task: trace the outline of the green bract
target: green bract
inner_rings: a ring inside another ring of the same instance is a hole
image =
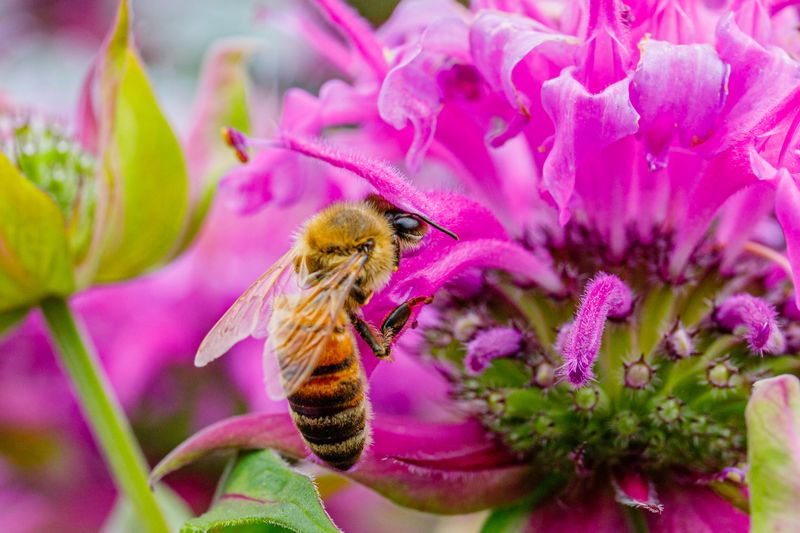
[[[782,375],[756,383],[746,411],[748,445],[750,502],[751,510],[751,527],[753,532],[780,531],[794,531],[800,523],[800,508],[798,504],[800,492],[800,380],[791,375]]]
[[[61,129],[35,116],[7,112],[0,116],[0,309],[0,323],[10,322],[46,296],[67,296],[90,285],[130,279],[170,261],[190,244],[208,211],[214,186],[223,169],[235,160],[218,139],[219,127],[224,124],[246,129],[244,60],[251,45],[237,42],[227,43],[210,56],[201,93],[200,115],[189,136],[189,157],[203,156],[189,168],[180,143],[159,106],[131,36],[128,2],[121,0],[115,22],[87,78],[78,118],[76,140]],[[190,169],[196,182],[190,184]]]

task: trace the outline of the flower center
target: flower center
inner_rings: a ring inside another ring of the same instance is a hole
[[[91,239],[91,228],[96,206],[97,186],[95,179],[95,160],[58,125],[37,116],[21,116],[0,113],[0,149],[17,167],[27,179],[50,196],[62,212],[72,237],[70,242],[77,258],[81,257],[86,250]]]
[[[570,223],[562,240],[546,244],[569,290],[567,295],[553,295],[521,284],[501,272],[484,273],[480,287],[467,290],[455,282],[438,294],[434,307],[436,315],[423,329],[424,353],[438,361],[453,385],[452,396],[505,444],[547,471],[581,475],[631,467],[650,474],[678,470],[694,476],[710,476],[746,460],[744,410],[752,382],[798,364],[784,354],[794,349],[778,324],[784,321],[778,312],[790,299],[790,284],[768,260],[754,255],[743,256],[736,272],[721,274],[717,253],[708,244],[696,253],[680,285],[665,281],[663,276],[670,236],[657,236],[650,242],[633,244],[621,260],[611,260],[606,246],[585,227]]]
[[[38,117],[16,117],[8,115],[0,115],[0,148],[30,181],[49,194],[58,205],[66,218],[70,219],[77,204],[93,195],[93,187],[94,159],[88,154],[58,126]]]

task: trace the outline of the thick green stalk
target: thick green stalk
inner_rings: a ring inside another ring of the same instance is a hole
[[[86,345],[68,305],[63,299],[49,298],[40,303],[62,364],[69,377],[83,411],[120,491],[131,503],[143,528],[147,533],[167,533],[169,529],[149,487],[147,477],[147,464],[121,408],[96,357]]]

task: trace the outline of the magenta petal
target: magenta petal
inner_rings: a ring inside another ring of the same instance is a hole
[[[800,305],[800,290],[796,290],[800,285],[800,192],[796,180],[782,168],[778,177],[778,185],[776,195],[775,211],[784,233],[786,241],[787,253],[792,269],[792,277],[795,288],[795,300]]]
[[[172,451],[155,466],[150,475],[150,484],[154,484],[170,473],[181,468],[214,451],[232,449],[273,448],[294,458],[306,458],[308,452],[288,413],[279,414],[251,414],[229,418],[211,425],[192,436]]]
[[[401,299],[410,293],[417,295],[432,295],[447,282],[470,268],[497,269],[518,275],[527,281],[532,282],[553,293],[560,293],[564,289],[561,281],[548,263],[517,244],[509,241],[492,239],[464,240],[446,248],[428,247],[425,255],[421,254],[402,261],[400,271],[396,274],[388,291],[390,300]]]
[[[338,0],[314,0],[314,3],[333,25],[338,30],[347,38],[374,72],[378,78],[382,78],[387,70],[386,60],[383,53],[383,47],[376,37],[368,22],[359,16],[355,9],[349,6],[345,2]]]
[[[413,212],[417,212],[432,217],[434,212],[439,211],[436,203],[432,202],[428,196],[414,188],[402,174],[396,169],[383,162],[371,159],[351,151],[336,147],[322,140],[300,137],[287,132],[282,134],[276,143],[285,148],[328,163],[336,167],[350,171],[363,178],[373,186],[379,194],[395,205]]]
[[[648,513],[646,517],[650,533],[673,533],[680,532],[705,533],[715,533],[723,531],[727,533],[746,533],[749,529],[749,519],[747,514],[737,509],[708,488],[690,485],[671,485],[660,489],[659,494],[664,507],[663,513],[656,515]]]
[[[518,87],[515,80],[515,72],[529,54],[542,47],[541,53],[562,66],[570,64],[574,59],[575,49],[578,43],[574,37],[558,33],[526,17],[489,11],[479,13],[470,30],[470,46],[475,65],[490,85],[503,93],[511,106],[526,115],[530,106],[529,97],[535,97],[534,93],[525,91],[526,87]]]
[[[669,271],[672,276],[679,277],[699,241],[706,232],[714,217],[725,202],[736,193],[748,186],[758,182],[758,177],[752,172],[749,149],[743,144],[729,148],[710,161],[694,184],[685,181],[684,186],[688,193],[686,209],[675,222],[677,226],[675,238],[675,248],[670,258]]]
[[[775,189],[772,183],[761,182],[742,190],[729,200],[723,209],[715,235],[722,248],[723,257],[721,270],[726,273],[730,272],[734,265],[746,242],[751,239],[759,224],[772,212],[774,204]]]
[[[493,359],[508,357],[517,353],[522,345],[522,334],[516,329],[512,327],[499,327],[477,332],[475,336],[467,345],[467,353],[464,361],[466,371],[473,375],[477,375],[487,368]]]
[[[691,147],[704,141],[712,132],[725,100],[725,86],[728,74],[727,66],[718,58],[713,48],[708,45],[676,45],[665,42],[646,39],[640,44],[641,58],[631,83],[630,96],[634,107],[640,115],[640,129],[647,145],[649,160],[653,166],[664,167],[670,143],[675,136],[682,147]]]
[[[555,127],[553,147],[544,164],[541,188],[550,195],[559,209],[559,221],[563,226],[570,218],[568,205],[573,193],[577,166],[590,155],[595,154],[612,143],[638,131],[638,116],[629,99],[630,79],[624,79],[609,86],[598,94],[590,94],[573,76],[572,69],[566,69],[558,78],[547,82],[542,87],[542,102]]]
[[[408,153],[407,162],[409,168],[413,173],[419,170],[424,156],[434,137],[437,116],[441,108],[441,96],[437,76],[438,69],[446,62],[459,58],[468,60],[468,32],[466,24],[456,18],[446,18],[433,22],[424,32],[415,48],[408,52],[401,62],[391,69],[382,84],[378,101],[378,108],[382,119],[398,129],[402,129],[408,122],[414,127],[414,139]]]
[[[739,141],[756,127],[771,111],[800,85],[800,67],[780,49],[766,49],[742,32],[730,14],[719,23],[716,46],[720,59],[730,65],[730,74],[727,86],[728,94],[723,112],[724,118],[710,145],[716,152]]]
[[[617,533],[629,530],[622,507],[615,502],[613,494],[607,486],[595,489],[589,494],[582,493],[578,496],[573,496],[569,499],[555,499],[534,510],[524,530],[525,533],[551,532],[581,532],[604,533]]]
[[[374,420],[372,432],[373,442],[353,469],[341,474],[367,486],[403,505],[430,512],[459,514],[513,502],[534,488],[529,466],[515,464],[512,457],[495,445],[477,423],[445,424],[423,424],[400,419],[385,419],[381,417]],[[151,475],[151,484],[168,474],[214,451],[241,448],[272,448],[293,458],[302,459],[307,457],[306,449],[288,414],[250,414],[224,420],[199,432],[175,449],[156,466]]]
[[[660,502],[653,483],[637,472],[633,471],[628,471],[619,476],[615,476],[611,481],[615,490],[615,497],[617,502],[631,507],[644,509],[650,512],[659,513],[663,511],[663,506]]]

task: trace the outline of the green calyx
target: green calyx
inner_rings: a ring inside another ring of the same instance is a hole
[[[595,379],[577,390],[557,374],[563,362],[557,347],[559,329],[574,318],[584,285],[599,269],[587,260],[589,253],[573,254],[558,249],[552,254],[570,265],[561,270],[573,276],[564,284],[573,288],[572,295],[555,297],[516,283],[499,273],[487,274],[479,302],[448,293],[436,295],[440,321],[424,331],[427,355],[450,364],[454,398],[473,412],[483,425],[514,451],[531,460],[541,471],[570,475],[612,471],[619,466],[634,467],[653,476],[676,471],[710,477],[747,459],[744,411],[753,383],[767,376],[800,370],[791,341],[785,354],[764,355],[753,353],[741,334],[724,330],[714,318],[715,303],[743,287],[781,309],[781,299],[789,296],[788,286],[766,290],[759,276],[720,276],[712,255],[693,265],[686,280],[679,284],[665,283],[656,273],[648,253],[634,254],[622,264],[603,265],[603,270],[619,277],[634,292],[635,302],[632,314],[623,320],[607,322],[593,371]],[[519,330],[525,342],[517,354],[495,359],[479,374],[465,367],[472,332],[511,326]],[[747,264],[751,271],[765,271],[756,264]]]

